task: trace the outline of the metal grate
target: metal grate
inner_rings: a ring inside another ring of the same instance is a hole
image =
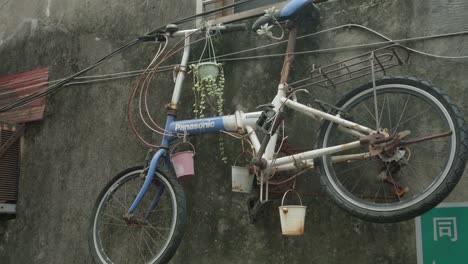
[[[18,189],[18,185],[20,169],[20,139],[17,139],[6,151],[0,158],[0,203],[16,203],[17,199]],[[14,128],[10,127],[2,126],[0,129],[0,137],[1,145],[3,145],[13,136],[15,132]]]

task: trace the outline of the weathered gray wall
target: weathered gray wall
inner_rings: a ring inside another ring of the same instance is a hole
[[[111,177],[128,166],[140,163],[146,152],[127,127],[126,104],[134,79],[66,88],[49,98],[44,121],[28,124],[24,142],[17,220],[0,222],[0,263],[91,263],[87,241],[88,223],[91,209],[100,190]],[[216,143],[216,136],[209,135],[197,138],[197,176],[184,184],[187,194],[190,219],[185,237],[172,263],[416,263],[414,221],[383,225],[363,222],[337,209],[321,192],[314,172],[299,181],[302,191],[314,194],[306,199],[308,209],[305,235],[297,238],[281,237],[276,204],[268,208],[263,218],[255,225],[249,225],[245,203],[248,196],[230,192],[229,164],[225,166],[211,146]],[[161,0],[117,1],[1,1],[0,6],[0,74],[14,73],[49,65],[51,81],[76,71],[137,35],[162,24],[192,14],[195,6],[194,1],[165,1]],[[444,1],[432,0],[386,0],[348,1],[344,0],[322,4],[321,29],[349,23],[366,25],[392,38],[402,38],[449,32],[468,29],[468,3],[461,0]],[[281,59],[226,63],[226,112],[251,109],[272,99],[279,76]],[[413,56],[408,66],[396,69],[391,73],[421,76],[448,90],[450,95],[468,112],[465,75],[468,63],[464,61],[442,60]],[[340,31],[319,38],[298,42],[298,49],[322,48],[364,43],[380,40],[367,33],[354,29]],[[148,63],[153,50],[148,44],[118,56],[92,73],[101,73],[139,69]],[[413,44],[412,47],[439,54],[454,55],[466,54],[468,39],[461,37]],[[298,79],[314,62],[324,64],[365,50],[300,57],[294,70]],[[270,42],[245,32],[224,39],[223,53]],[[332,102],[351,87],[340,87],[336,89],[311,91],[318,98]],[[467,201],[468,178],[464,176],[448,201]],[[316,127],[308,127],[293,144],[313,146]],[[155,88],[161,97],[155,100],[157,108],[168,102],[170,82],[166,82]],[[236,142],[226,138],[228,152],[232,158],[239,150]],[[183,99],[190,103],[190,91]],[[282,48],[275,48],[272,53],[282,52]],[[186,109],[181,116],[189,115]]]

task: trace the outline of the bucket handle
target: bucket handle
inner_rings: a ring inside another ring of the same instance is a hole
[[[186,143],[190,145],[193,151],[193,157],[196,154],[195,149],[195,147],[190,142],[186,141],[181,141],[183,142],[180,142],[174,145],[171,149],[169,153],[170,155],[168,156],[172,156],[173,154],[174,149],[179,145],[184,144],[182,143]]]
[[[241,153],[236,157],[236,158],[234,162],[233,166],[236,166],[236,164],[238,160],[243,154],[247,153],[251,155],[253,158],[253,154],[251,152],[245,151]]]
[[[287,190],[284,194],[282,199],[281,206],[284,206],[284,200],[287,194],[292,191],[295,192],[298,197],[300,201],[300,205],[302,206],[303,205],[302,202],[301,198],[298,192],[293,189],[288,189],[290,190]]]

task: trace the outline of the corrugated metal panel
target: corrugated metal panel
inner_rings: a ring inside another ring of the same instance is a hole
[[[48,77],[48,67],[31,71],[0,77],[0,106],[3,106],[15,101],[20,98],[27,96],[36,92],[44,91],[47,87]],[[38,120],[42,120],[45,106],[45,97],[44,97],[34,101],[29,104],[13,110],[4,113],[0,113],[0,120],[4,122],[15,123],[21,123]]]
[[[8,149],[5,153],[0,159],[0,202],[12,203],[16,203],[18,190],[18,186],[20,167],[20,141],[18,138]],[[10,137],[14,134],[14,128],[3,125],[4,126],[0,126],[0,141],[1,145],[5,144]]]

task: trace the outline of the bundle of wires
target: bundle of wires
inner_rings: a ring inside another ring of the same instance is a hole
[[[161,42],[159,48],[151,62],[139,77],[128,102],[128,109],[127,114],[130,125],[133,132],[142,143],[149,148],[156,149],[160,147],[160,146],[152,144],[143,138],[136,128],[135,123],[133,109],[134,111],[134,101],[137,101],[138,116],[144,125],[153,132],[162,135],[169,135],[162,126],[155,121],[155,119],[150,112],[148,106],[148,93],[151,82],[160,75],[156,75],[160,70],[161,65],[170,58],[186,47],[184,44],[186,38],[190,38],[190,36],[197,32],[194,32],[177,41],[166,53],[165,51],[167,47],[168,39],[164,36],[165,40]],[[205,38],[200,38],[188,44],[189,45],[205,40]],[[174,136],[183,137],[183,134],[172,134],[171,132],[170,136]]]
[[[137,44],[141,42],[141,39],[137,38],[123,45],[117,49],[100,59],[90,66],[68,77],[61,80],[50,86],[44,91],[34,93],[25,97],[19,99],[7,105],[0,107],[0,113],[2,113],[23,106],[32,102],[33,101],[51,94],[55,92],[59,89],[79,76],[100,65],[112,57]],[[255,0],[244,0],[238,2],[209,11],[194,15],[180,20],[171,24],[179,25],[188,22],[200,17],[204,17],[215,14],[219,13],[227,9],[245,4]],[[164,25],[146,34],[146,36],[150,36],[154,35],[164,29],[166,25]]]

